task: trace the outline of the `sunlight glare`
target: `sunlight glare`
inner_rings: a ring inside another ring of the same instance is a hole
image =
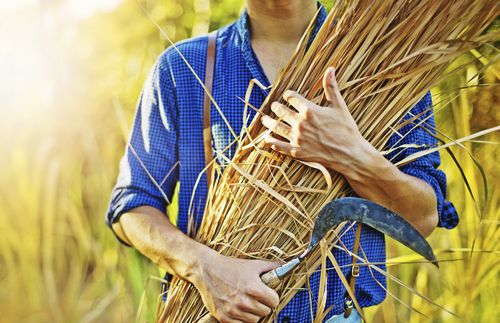
[[[0,37],[5,45],[0,47],[0,96],[2,100],[0,107],[0,122],[2,127],[7,125],[12,127],[16,124],[25,125],[27,121],[38,120],[53,117],[56,106],[61,106],[60,101],[77,86],[74,82],[74,76],[78,74],[78,70],[82,66],[75,66],[74,57],[82,50],[78,38],[79,21],[86,19],[99,12],[113,11],[123,0],[67,0],[60,2],[36,0],[0,0],[0,12],[7,13],[0,22]]]

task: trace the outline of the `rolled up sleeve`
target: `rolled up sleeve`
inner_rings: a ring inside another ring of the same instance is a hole
[[[411,110],[404,118],[402,122],[408,122],[389,139],[386,149],[391,152],[385,156],[394,163],[395,163],[419,151],[425,150],[437,146],[438,140],[431,134],[435,134],[435,121],[433,115],[431,92],[428,92]],[[452,203],[446,200],[447,191],[446,176],[444,172],[438,169],[441,162],[439,152],[433,152],[417,159],[401,167],[401,171],[424,181],[432,187],[435,193],[437,202],[437,210],[439,218],[438,226],[450,229],[455,227],[459,221],[458,215]]]
[[[111,195],[111,199],[106,214],[106,222],[112,229],[112,224],[118,221],[121,215],[134,208],[141,206],[151,206],[165,213],[167,203],[170,203],[178,176],[177,162],[178,158],[177,151],[177,136],[176,113],[174,85],[167,62],[161,55],[150,73],[143,87],[136,112],[130,137],[120,164],[119,174]]]

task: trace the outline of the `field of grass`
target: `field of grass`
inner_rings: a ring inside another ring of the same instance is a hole
[[[57,1],[47,9],[33,8],[16,11],[16,16],[6,18],[6,22],[20,27],[8,31],[41,51],[27,54],[24,47],[3,61],[13,65],[14,73],[0,76],[1,96],[10,95],[0,109],[0,281],[0,322],[112,322],[151,321],[159,288],[157,280],[163,273],[134,250],[120,245],[104,223],[104,215],[123,151],[140,87],[155,58],[167,44],[134,1],[126,1],[107,12],[95,12],[90,17],[65,19],[54,13],[59,7]],[[449,154],[442,152],[442,168],[448,176],[449,199],[455,204],[460,216],[460,225],[452,231],[437,229],[429,239],[442,262],[439,271],[428,264],[402,264],[391,266],[389,272],[456,316],[418,297],[416,293],[394,282],[390,283],[390,290],[399,300],[389,296],[383,305],[368,310],[372,322],[496,322],[500,320],[498,298],[500,258],[499,253],[500,190],[496,184],[500,181],[499,134],[494,133],[452,149],[458,168]],[[452,138],[458,138],[500,124],[500,95],[498,88],[500,66],[496,64],[474,77],[487,63],[471,54],[460,58],[472,61],[469,68],[433,90],[438,128]],[[145,6],[175,40],[207,31],[236,19],[242,4],[239,0],[213,1],[210,8],[204,1],[147,1]],[[392,261],[417,260],[408,250],[389,242],[388,251]],[[53,24],[31,24],[38,15],[55,20]],[[484,172],[489,185],[486,192],[480,170],[468,153],[472,153]],[[466,176],[474,201],[461,175],[461,170]],[[175,202],[168,211],[175,217]],[[15,59],[28,58],[15,67]],[[472,87],[457,90],[467,84]]]

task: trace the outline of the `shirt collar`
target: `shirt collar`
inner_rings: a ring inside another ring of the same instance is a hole
[[[237,32],[240,37],[240,42],[242,53],[247,65],[251,72],[253,77],[262,82],[264,86],[269,86],[270,84],[251,46],[250,38],[249,19],[247,10],[245,7],[240,17],[236,22],[236,28]],[[314,39],[320,28],[326,19],[327,15],[326,9],[318,2],[319,12],[316,19],[315,26],[308,44]],[[265,91],[267,95],[267,91]]]

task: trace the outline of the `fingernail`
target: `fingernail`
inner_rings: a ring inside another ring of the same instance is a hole
[[[286,99],[291,96],[292,96],[294,92],[290,90],[288,90],[284,92],[283,97]]]
[[[332,67],[330,69],[330,78],[332,81],[335,77],[335,69],[336,68]]]

